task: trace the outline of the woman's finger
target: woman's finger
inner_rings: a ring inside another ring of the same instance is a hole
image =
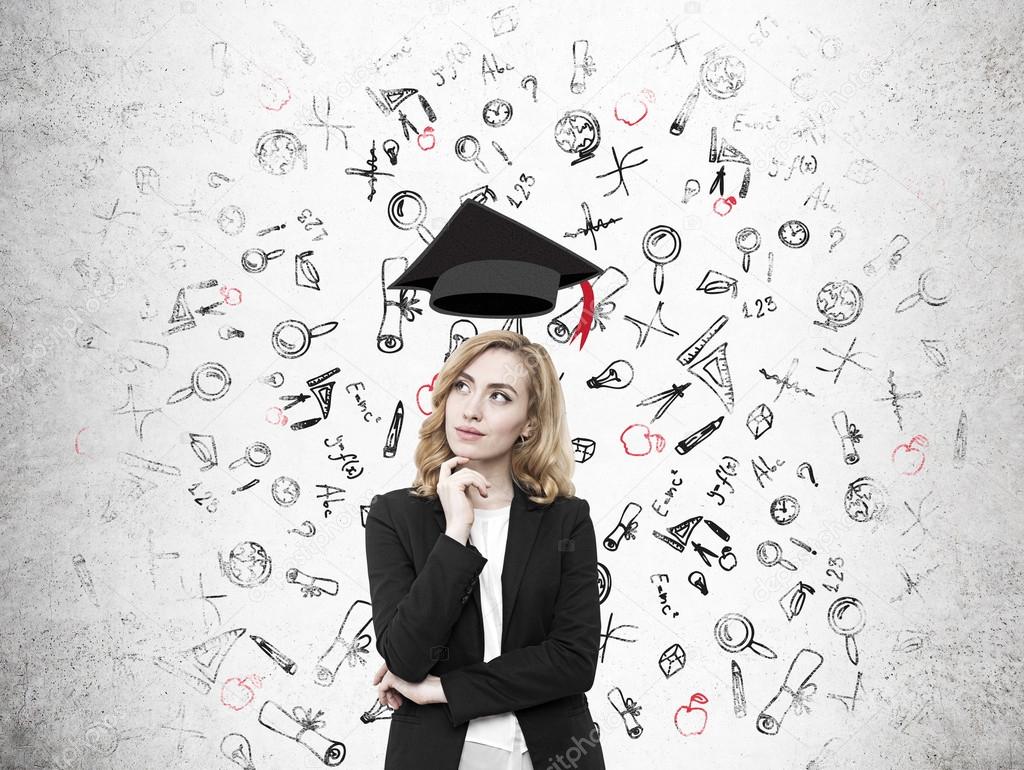
[[[480,472],[472,471],[476,480],[472,482],[479,490],[482,497],[488,497],[488,488],[492,485]]]
[[[444,480],[450,477],[452,473],[452,469],[457,465],[468,460],[468,458],[460,456],[454,456],[443,462],[440,466],[439,481]]]

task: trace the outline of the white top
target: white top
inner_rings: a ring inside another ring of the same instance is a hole
[[[484,635],[484,648],[483,661],[487,662],[501,654],[502,620],[502,584],[501,580],[507,537],[511,505],[490,510],[475,508],[475,518],[470,530],[469,541],[487,560],[479,576]],[[470,719],[465,740],[500,748],[512,752],[516,741],[522,748],[519,754],[527,751],[524,737],[514,711]]]

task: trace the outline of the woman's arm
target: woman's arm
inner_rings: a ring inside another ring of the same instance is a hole
[[[440,679],[450,720],[454,728],[473,718],[523,709],[572,694],[586,692],[593,686],[598,659],[600,632],[600,605],[597,581],[597,557],[595,533],[588,502],[582,499],[568,545],[564,546],[561,582],[554,610],[554,621],[548,637],[542,643],[509,651],[489,661],[473,664],[441,675]]]
[[[440,534],[419,575],[415,574],[414,565],[395,529],[391,513],[382,495],[376,495],[371,501],[365,532],[367,563],[376,646],[391,672],[409,682],[421,682],[438,661],[437,648],[447,643],[454,625],[462,612],[472,586],[487,560],[477,550],[467,547],[446,534]]]

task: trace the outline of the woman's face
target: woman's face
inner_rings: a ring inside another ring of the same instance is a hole
[[[503,348],[489,348],[476,357],[455,380],[447,397],[445,427],[447,440],[454,454],[476,460],[489,460],[507,455],[521,435],[527,435],[528,380],[518,355]],[[470,428],[483,435],[470,435],[458,430],[464,427]]]

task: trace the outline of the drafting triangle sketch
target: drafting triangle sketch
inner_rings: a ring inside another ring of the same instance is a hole
[[[188,306],[185,296],[185,289],[181,288],[178,293],[171,315],[168,321],[169,324],[179,323],[187,320],[191,320],[194,318]]]
[[[723,342],[705,357],[689,365],[688,370],[715,392],[727,410],[731,413],[734,405],[734,392],[726,356],[726,350],[727,342]]]
[[[729,319],[725,315],[721,315],[716,321],[712,323],[704,333],[681,353],[676,359],[681,365],[689,367],[716,333],[722,329]]]
[[[320,406],[324,420],[328,417],[331,405],[331,396],[335,382],[331,381],[311,387],[311,389]]]
[[[196,326],[196,317],[188,307],[188,303],[185,299],[185,289],[178,289],[178,295],[174,302],[174,306],[171,310],[171,317],[167,319],[167,324],[188,324],[186,328],[190,329]]]
[[[718,149],[717,161],[728,162],[735,162],[749,165],[751,160],[741,151],[729,142],[723,139]]]
[[[689,539],[693,531],[699,523],[704,519],[699,515],[672,526],[667,530],[672,536],[671,538],[655,530],[653,533],[656,537],[682,553],[689,542]]]
[[[741,151],[729,142],[723,139],[719,142],[716,128],[712,126],[711,133],[711,138],[709,150],[709,163],[728,162],[735,162],[749,165],[751,160]]]
[[[212,637],[191,648],[169,658],[161,657],[156,658],[156,662],[161,668],[184,678],[193,687],[204,694],[208,693],[212,684],[216,682],[219,669],[223,661],[234,644],[245,632],[246,628],[237,628]]]
[[[168,324],[177,324],[177,326],[167,330],[163,333],[166,335],[179,331],[195,328],[196,325],[193,314],[188,305],[185,295],[185,289],[181,288],[178,293],[169,319]]]
[[[407,99],[413,95],[417,94],[418,90],[414,88],[380,89],[380,98],[371,89],[367,88],[367,90],[374,99],[381,111],[386,115],[392,112]]]

